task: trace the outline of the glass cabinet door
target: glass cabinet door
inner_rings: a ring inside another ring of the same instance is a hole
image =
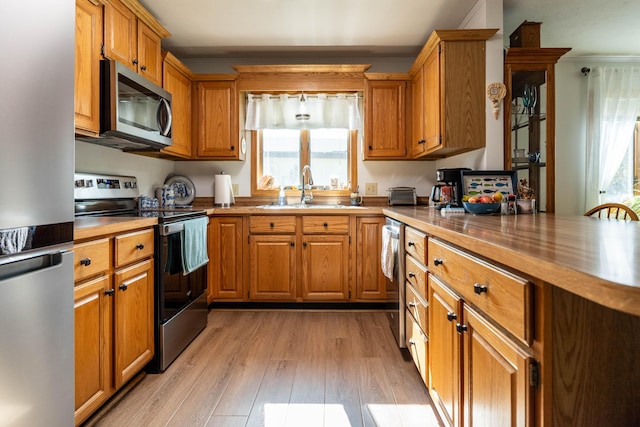
[[[518,197],[535,198],[537,211],[555,212],[555,84],[554,67],[560,57],[570,50],[569,48],[509,48],[505,57],[505,65],[504,82],[507,89],[504,110],[504,169],[517,171],[518,181],[526,187],[520,193]]]
[[[541,210],[546,210],[547,193],[546,188],[547,145],[546,130],[546,111],[547,87],[546,70],[539,71],[512,71],[511,128],[511,138],[512,156],[510,169],[516,170],[520,191],[519,198],[535,198],[537,204]]]

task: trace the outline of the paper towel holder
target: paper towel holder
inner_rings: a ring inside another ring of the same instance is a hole
[[[214,206],[230,208],[231,204],[235,204],[235,198],[233,192],[233,188],[230,175],[220,172],[222,173],[214,175]]]

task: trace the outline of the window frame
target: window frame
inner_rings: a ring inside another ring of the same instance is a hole
[[[348,153],[348,177],[351,188],[335,190],[327,190],[313,189],[313,197],[322,200],[332,198],[349,197],[351,192],[357,185],[357,143],[359,135],[357,129],[349,130]],[[263,154],[261,142],[261,133],[255,129],[250,131],[251,145],[251,196],[278,197],[279,192],[279,188],[269,189],[258,189],[258,177],[262,177],[262,158]],[[310,142],[310,131],[307,129],[301,129],[300,166],[301,168],[305,165],[309,164],[310,158],[309,144]],[[301,197],[301,189],[294,190],[290,189],[285,190],[285,197]]]

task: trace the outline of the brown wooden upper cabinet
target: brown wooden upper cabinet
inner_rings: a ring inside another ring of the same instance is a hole
[[[497,29],[480,29],[476,30],[436,30],[431,35],[409,71],[411,80],[412,110],[411,140],[408,149],[412,158],[438,159],[485,147],[486,140],[485,85],[486,41],[496,33]]]
[[[102,5],[91,0],[76,0],[75,61],[75,123],[76,133],[92,136],[98,135],[100,129],[100,114],[99,95],[101,46],[103,41]]]
[[[406,145],[406,104],[407,74],[367,73],[365,82],[364,109],[364,144],[363,155],[365,160],[396,158],[405,158],[407,154]]]
[[[162,150],[162,154],[184,158],[190,158],[192,151],[192,84],[193,74],[185,65],[169,52],[163,52],[164,59],[163,64],[163,88],[172,95],[172,145]]]
[[[238,118],[239,114],[235,77],[230,76],[231,80],[201,81],[196,82],[196,110],[194,117],[197,121],[193,123],[195,127],[196,153],[197,158],[216,158],[234,160],[244,160],[246,149],[242,144],[239,132]]]
[[[104,7],[104,57],[117,60],[147,78],[158,86],[162,86],[162,68],[161,39],[171,34],[165,29],[137,2],[126,0],[108,0]]]

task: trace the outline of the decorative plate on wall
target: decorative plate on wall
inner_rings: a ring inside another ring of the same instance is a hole
[[[174,190],[175,200],[175,204],[179,206],[185,206],[191,204],[195,198],[195,187],[192,181],[188,178],[184,176],[178,175],[174,175],[166,179],[165,184],[170,186]]]

